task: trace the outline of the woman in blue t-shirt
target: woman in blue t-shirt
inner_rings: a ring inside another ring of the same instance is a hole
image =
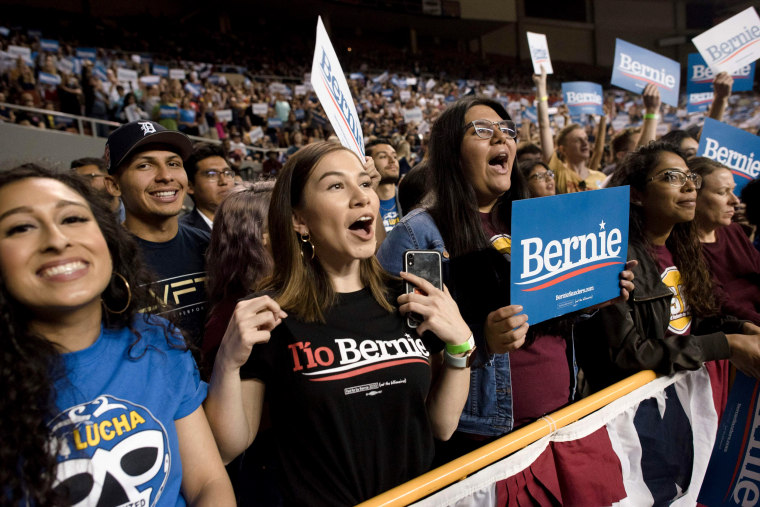
[[[116,221],[106,202],[75,175],[56,173],[31,164],[0,173],[0,380],[4,395],[0,410],[0,491],[9,504],[147,505],[234,504],[234,498],[201,406],[206,390],[181,334],[166,321],[137,311],[156,303],[146,290],[147,277],[132,239]]]
[[[336,143],[318,142],[302,148],[289,159],[276,181],[269,212],[269,230],[275,269],[262,288],[266,294],[240,302],[225,333],[215,361],[206,407],[209,420],[224,460],[229,461],[248,447],[258,431],[265,393],[280,459],[282,492],[288,505],[354,505],[429,470],[433,457],[433,437],[447,439],[454,430],[467,395],[472,334],[446,289],[442,292],[421,278],[405,274],[401,276],[425,292],[400,295],[400,281],[387,275],[375,260],[375,226],[380,204],[369,173],[354,153]],[[415,331],[404,326],[407,311],[421,314],[422,322]]]

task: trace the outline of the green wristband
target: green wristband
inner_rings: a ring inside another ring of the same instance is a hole
[[[649,119],[658,120],[660,119],[660,115],[659,114],[651,113],[645,113],[643,116],[644,119]]]
[[[452,355],[457,354],[463,353],[472,349],[475,347],[475,341],[472,333],[466,342],[458,345],[454,345],[446,344],[445,348],[448,353]]]

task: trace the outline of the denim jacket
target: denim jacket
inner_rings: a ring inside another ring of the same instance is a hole
[[[468,433],[489,436],[499,436],[511,431],[513,426],[512,393],[509,354],[494,354],[490,355],[486,354],[485,338],[482,333],[483,323],[468,323],[473,331],[478,348],[476,357],[471,368],[470,389],[468,398],[459,421],[458,430]],[[377,257],[383,267],[392,274],[396,275],[403,270],[403,252],[412,249],[428,249],[440,251],[445,279],[448,271],[449,257],[440,233],[431,216],[425,209],[419,208],[412,211],[401,220],[388,235],[377,253]]]

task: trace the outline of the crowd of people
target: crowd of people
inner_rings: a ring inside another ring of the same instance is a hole
[[[81,158],[64,171],[28,164],[0,173],[0,371],[6,395],[0,407],[0,441],[0,480],[10,504],[89,504],[296,505],[355,505],[640,370],[652,369],[661,374],[705,368],[711,378],[716,413],[723,413],[732,367],[760,379],[760,252],[752,242],[758,219],[758,179],[745,186],[739,201],[729,168],[693,153],[698,133],[662,126],[667,115],[655,86],[646,87],[639,106],[609,97],[605,115],[585,125],[554,113],[547,74],[531,76],[537,90],[515,95],[495,83],[446,81],[413,73],[351,79],[367,140],[364,160],[331,139],[321,108],[309,91],[281,83],[213,78],[213,69],[188,66],[186,79],[163,79],[127,90],[117,79],[119,61],[105,51],[75,74],[59,70],[70,49],[62,45],[56,53],[38,52],[31,66],[18,56],[4,69],[4,96],[63,109],[68,93],[85,98],[76,112],[125,122],[107,134],[103,158]],[[592,308],[533,325],[521,306],[509,301],[512,202],[519,200],[630,185],[630,230],[628,261],[620,272],[619,297]],[[508,482],[505,495],[515,502],[562,497],[529,470]],[[438,251],[442,264],[442,286],[405,272],[405,251]],[[594,496],[586,504],[610,504],[621,500],[602,476],[577,475],[570,483]],[[241,182],[238,171],[257,150],[272,156],[267,171],[274,181]],[[719,74],[709,117],[727,119],[732,99],[730,77]],[[574,449],[575,459],[605,460],[596,453],[606,434],[597,432]],[[41,85],[33,69],[61,76],[60,86]],[[229,145],[190,141],[188,134],[231,140]],[[4,41],[35,47],[40,42],[9,33]],[[610,130],[622,110],[634,123]],[[536,121],[521,117],[535,97]],[[185,195],[191,195],[195,208],[182,216]],[[148,70],[149,63],[130,59],[126,65]],[[219,118],[219,110],[232,110],[232,120]],[[183,121],[182,110],[192,110],[193,121]]]

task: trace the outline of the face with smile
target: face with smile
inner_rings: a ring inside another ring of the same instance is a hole
[[[510,189],[511,183],[511,173],[515,157],[516,147],[515,140],[504,133],[497,127],[493,125],[493,136],[489,139],[483,139],[476,134],[474,126],[469,126],[465,132],[461,143],[460,156],[460,162],[466,178],[472,186],[478,200],[478,206],[482,212],[489,211],[500,196]],[[502,118],[490,107],[483,105],[475,105],[468,110],[465,115],[465,125],[475,120],[485,119],[494,122],[498,122],[507,118]]]
[[[203,159],[197,163],[197,169],[194,182],[189,184],[188,193],[192,195],[197,207],[205,212],[209,212],[213,214],[234,185],[234,176],[228,177],[222,173],[231,169],[225,159],[219,156],[213,156]],[[210,177],[216,171],[216,176]]]
[[[640,198],[644,211],[647,226],[656,229],[665,226],[671,227],[678,223],[687,222],[694,219],[697,199],[695,184],[689,180],[680,188],[669,183],[666,173],[679,171],[687,175],[691,174],[684,159],[672,152],[661,152],[655,167],[649,172],[645,189]]]
[[[112,261],[103,235],[86,200],[74,190],[59,181],[45,178],[27,178],[0,187],[0,274],[9,293],[21,304],[39,316],[72,311],[87,307],[99,311],[101,294],[109,283],[112,271]]]
[[[141,152],[133,156],[118,172],[111,181],[105,181],[110,194],[122,197],[127,215],[142,220],[150,221],[177,216],[181,210],[188,182],[182,159],[177,153],[156,149]]]
[[[533,197],[542,197],[554,195],[556,193],[554,176],[549,177],[549,170],[544,167],[543,165],[537,164],[532,169],[528,177],[528,185],[530,192]]]
[[[379,207],[378,197],[372,188],[370,177],[357,157],[349,150],[337,150],[329,153],[322,158],[311,171],[304,187],[301,202],[294,212],[293,220],[294,228],[301,235],[308,234],[315,248],[316,257],[326,269],[340,270],[355,264],[358,269],[358,261],[374,255],[376,243],[374,226]]]
[[[718,169],[703,177],[703,183],[697,197],[696,217],[700,226],[712,231],[717,227],[730,225],[733,216],[735,212],[735,206],[739,205],[739,200],[733,192],[736,185],[729,169]]]
[[[380,174],[381,178],[381,183],[396,183],[399,178],[399,166],[397,160],[397,155],[395,150],[391,145],[385,144],[378,144],[371,147],[371,155],[374,161],[376,168]]]

